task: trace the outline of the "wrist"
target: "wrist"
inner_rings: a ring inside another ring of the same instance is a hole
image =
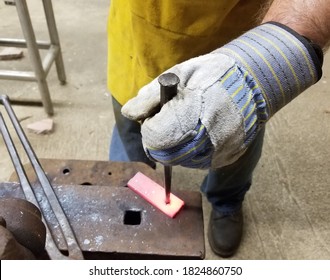
[[[277,0],[273,0],[269,1],[266,1],[268,5],[266,5],[265,12],[261,17],[263,18],[262,23],[269,22],[278,22],[290,28],[302,36],[308,38],[319,46],[325,51],[329,44],[330,28],[330,24],[328,17],[330,9],[327,1],[323,0],[305,1],[293,0],[289,1]]]
[[[244,67],[253,78],[260,89],[267,105],[269,118],[298,95],[321,78],[322,72],[323,53],[319,51],[320,48],[313,44],[308,40],[291,29],[279,23],[269,22],[261,25],[249,31],[233,41],[216,51],[227,55],[235,59],[238,65]]]
[[[320,44],[316,43],[316,41],[312,40],[313,36],[310,37],[303,33],[299,33],[299,29],[294,29],[290,27],[279,22],[271,21],[270,22],[266,22],[263,24],[270,23],[268,24],[273,24],[282,28],[293,35],[294,36],[305,46],[311,56],[313,61],[316,65],[320,65],[316,67],[316,71],[321,71],[318,75],[319,79],[320,79],[322,75],[322,67],[324,58],[324,54],[323,52]]]

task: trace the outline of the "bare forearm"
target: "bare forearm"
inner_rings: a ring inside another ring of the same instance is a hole
[[[304,36],[316,43],[325,50],[329,47],[330,39],[330,0],[274,0],[271,5],[264,17],[262,22],[275,21],[284,24]]]

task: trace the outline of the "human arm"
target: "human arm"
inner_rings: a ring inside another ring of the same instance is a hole
[[[143,88],[138,95],[124,106],[122,111],[125,116],[137,120],[145,119],[142,128],[142,139],[147,155],[165,164],[178,164],[189,167],[205,168],[225,166],[232,163],[243,154],[261,127],[278,111],[302,92],[320,79],[323,54],[317,44],[311,44],[309,40],[323,42],[321,46],[325,48],[330,37],[327,35],[309,38],[306,36],[315,33],[318,26],[312,24],[306,19],[300,26],[301,35],[283,23],[297,21],[297,11],[300,7],[296,1],[274,1],[263,19],[263,24],[249,31],[233,41],[209,54],[192,59],[177,65],[168,70],[177,74],[181,80],[177,97],[163,107],[161,111],[153,117],[151,113],[159,103],[159,86],[155,80]],[[318,9],[322,9],[321,5],[326,6],[327,1],[319,1]],[[313,16],[321,16],[313,9]],[[325,22],[326,14],[321,14],[325,18],[317,22]]]
[[[330,32],[330,1],[324,0],[295,0],[287,1],[279,0],[269,1],[272,2],[262,21],[262,23],[273,21],[281,23],[289,27],[317,44],[325,51],[329,46]]]

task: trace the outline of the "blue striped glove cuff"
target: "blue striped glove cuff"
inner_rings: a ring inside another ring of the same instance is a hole
[[[224,54],[234,58],[240,66],[244,67],[253,78],[260,90],[266,103],[267,111],[259,110],[261,112],[260,121],[267,120],[279,110],[307,88],[317,82],[322,77],[322,69],[323,55],[321,50],[314,46],[305,38],[287,27],[277,23],[270,22],[259,26],[251,30],[214,52]],[[237,96],[236,101],[238,104],[240,99],[243,96]],[[239,103],[238,107],[243,107]],[[262,107],[264,104],[258,104]]]

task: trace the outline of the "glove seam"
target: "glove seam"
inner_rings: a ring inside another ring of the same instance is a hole
[[[246,147],[251,141],[261,125],[268,119],[268,114],[265,99],[257,84],[247,70],[237,65],[234,65],[221,77],[220,81],[224,87],[224,88],[229,99],[241,117],[242,123],[244,130],[244,143]],[[242,85],[238,87],[234,85]],[[232,80],[232,76],[234,76]]]

